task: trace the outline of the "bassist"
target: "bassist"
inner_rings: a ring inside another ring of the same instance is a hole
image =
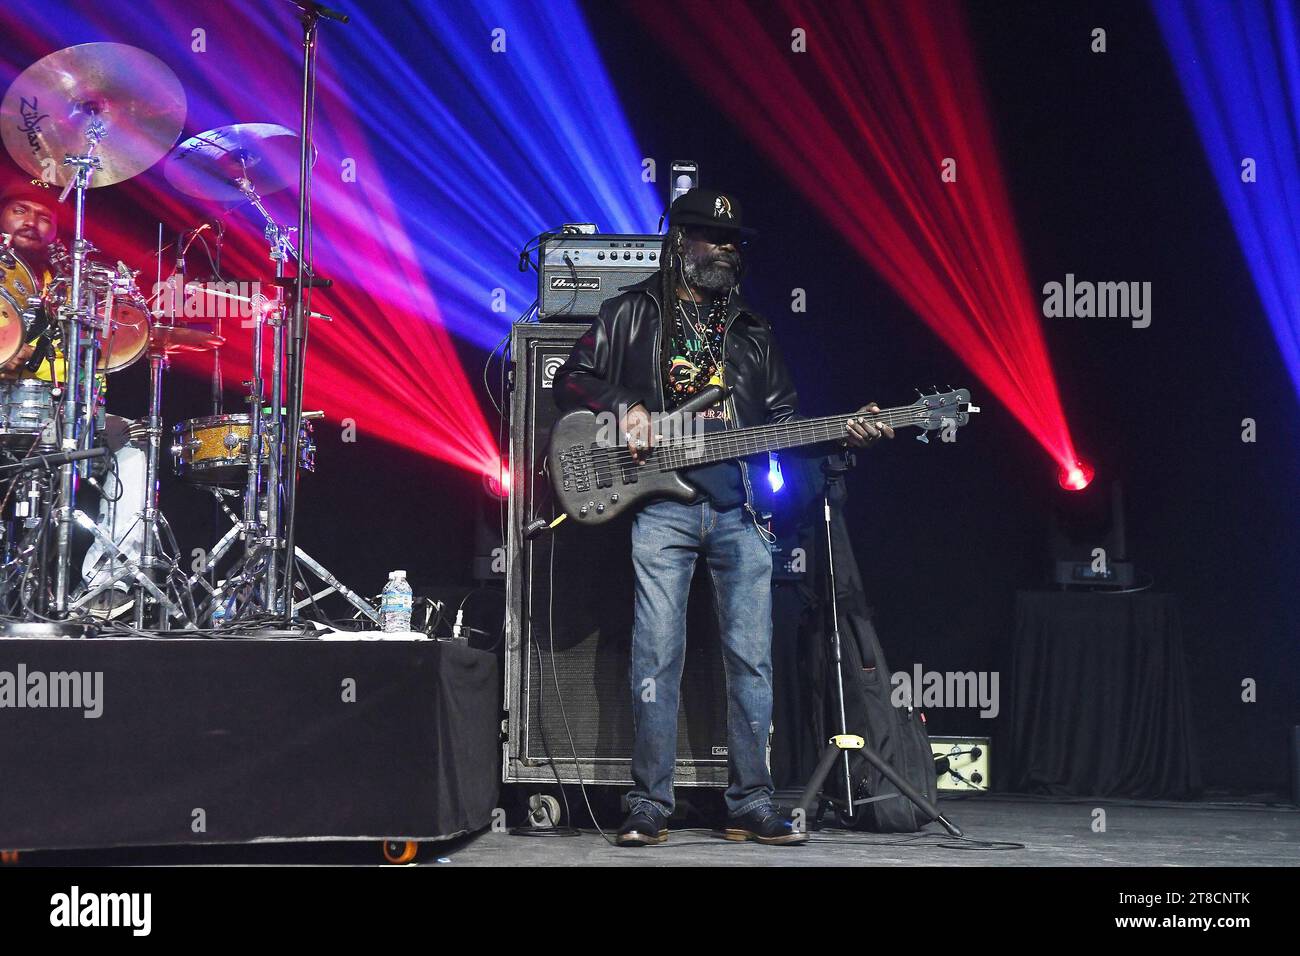
[[[652,500],[636,514],[631,535],[636,586],[630,670],[634,728],[629,814],[618,834],[619,845],[664,843],[667,821],[674,808],[673,785],[680,683],[685,655],[687,598],[696,560],[703,557],[712,581],[727,679],[730,784],[724,795],[729,818],[723,834],[729,839],[788,845],[808,838],[772,806],[773,785],[765,758],[772,708],[771,641],[771,554],[756,511],[748,463],[741,458],[689,468],[683,475],[701,492],[694,501]],[[617,415],[632,461],[643,461],[652,446],[651,413],[670,411],[712,382],[730,388],[724,403],[704,415],[703,431],[778,423],[797,418],[797,395],[767,322],[748,309],[738,293],[744,243],[748,237],[735,196],[694,188],[672,203],[658,272],[608,301],[555,376],[555,398],[563,411],[580,408]],[[853,419],[845,427],[842,443],[860,448],[895,433],[888,425]]]

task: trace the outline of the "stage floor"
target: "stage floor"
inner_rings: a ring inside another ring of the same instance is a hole
[[[713,837],[707,829],[672,832],[666,845],[646,848],[610,848],[597,833],[570,838],[529,838],[497,833],[478,834],[442,856],[461,866],[589,865],[594,866],[644,865],[655,866],[721,865],[790,866],[1300,866],[1300,811],[1288,805],[1119,803],[1098,800],[1070,802],[984,795],[940,801],[943,813],[965,831],[965,840],[953,840],[935,823],[920,834],[887,835],[839,831],[814,833],[809,843],[795,848],[732,843]],[[1092,832],[1094,809],[1105,809],[1106,832]],[[1025,844],[1023,849],[998,846],[998,842]],[[985,849],[980,840],[996,844]]]
[[[814,833],[811,843],[800,847],[771,847],[726,842],[701,829],[674,831],[666,845],[641,849],[609,847],[594,830],[575,837],[526,837],[487,831],[439,844],[422,844],[416,865],[449,866],[949,866],[1300,866],[1300,811],[1291,806],[1238,803],[1161,804],[1088,800],[1073,801],[992,795],[940,800],[943,811],[966,832],[966,841],[953,841],[934,824],[920,835],[880,835],[839,831]],[[27,865],[230,865],[289,864],[374,865],[383,862],[379,843],[327,843],[195,846],[25,853],[21,862]],[[1105,809],[1106,832],[1093,832],[1094,810]],[[1024,848],[1000,848],[1000,842],[1024,844]]]

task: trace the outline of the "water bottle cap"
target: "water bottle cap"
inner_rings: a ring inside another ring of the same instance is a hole
[[[405,578],[406,574],[405,570],[395,570],[390,572],[389,579],[391,580],[400,577]]]

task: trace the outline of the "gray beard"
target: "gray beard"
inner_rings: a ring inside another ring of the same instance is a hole
[[[738,282],[736,272],[715,261],[711,261],[701,267],[697,260],[687,257],[684,270],[686,280],[690,286],[711,293],[726,293]]]

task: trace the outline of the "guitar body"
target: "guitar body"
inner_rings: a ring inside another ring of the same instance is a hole
[[[581,524],[600,524],[635,510],[652,498],[668,498],[685,502],[697,497],[698,491],[674,470],[661,470],[656,464],[655,449],[638,465],[633,463],[626,448],[611,448],[608,441],[600,441],[602,425],[595,413],[584,409],[568,412],[555,422],[551,435],[548,460],[558,507]]]

